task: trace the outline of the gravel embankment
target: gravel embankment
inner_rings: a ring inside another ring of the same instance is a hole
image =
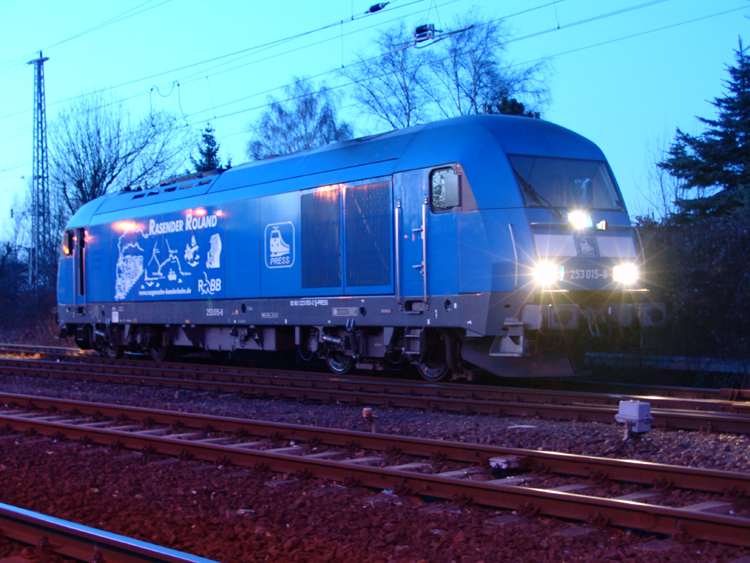
[[[569,521],[537,517],[500,524],[511,513],[460,503],[431,503],[415,497],[400,497],[362,488],[345,488],[322,480],[221,467],[208,467],[192,461],[175,462],[75,443],[56,442],[36,437],[14,439],[0,433],[0,501],[225,562],[266,561],[419,561],[433,562],[524,561],[630,561],[639,563],[681,561],[750,562],[750,550],[693,541],[677,542],[646,534],[617,529],[588,529]],[[376,409],[378,432],[477,443],[613,457],[750,472],[750,438],[732,435],[653,431],[637,443],[622,445],[622,429],[614,425],[457,415],[401,409]],[[320,426],[365,430],[359,407],[245,399],[227,395],[10,377],[1,377],[1,392],[43,395]],[[0,538],[0,556],[8,550]]]

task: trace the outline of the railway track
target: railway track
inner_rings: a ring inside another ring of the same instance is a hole
[[[522,517],[539,514],[581,521],[594,526],[611,525],[735,545],[750,546],[750,511],[746,505],[750,489],[750,474],[672,466],[652,463],[441,441],[266,422],[30,396],[1,394],[0,429],[5,437],[44,436],[137,451],[149,456],[165,455],[251,469],[321,477],[351,486],[357,485],[445,499],[469,499],[478,504],[517,511]]]
[[[720,389],[607,382],[595,382],[577,379],[512,379],[494,378],[492,388],[551,391],[558,392],[583,392],[635,396],[652,396],[691,399],[741,401],[750,399],[750,389],[724,388]],[[110,360],[90,351],[83,351],[78,348],[9,344],[0,343],[0,357],[4,354],[32,355],[40,359],[54,359],[66,357],[71,361],[105,365],[115,364],[136,367],[155,366],[151,359],[138,354],[125,356],[117,360]],[[316,371],[316,366],[306,363],[302,365],[310,369],[296,371],[289,368],[279,368],[273,369],[254,367],[250,369],[242,362],[216,364],[197,357],[186,357],[184,361],[174,362],[160,362],[158,366],[193,371],[227,373],[268,373],[279,374],[280,370],[290,375],[336,378],[323,365]],[[385,377],[382,372],[373,378],[378,382],[404,382],[404,377]],[[367,379],[368,375],[358,375],[356,371],[346,376],[351,378]],[[440,387],[440,384],[426,384],[420,380],[419,385],[425,386]],[[472,384],[466,387],[477,389],[480,385]],[[447,383],[451,386],[461,385],[454,383]]]
[[[67,356],[72,357],[85,356],[89,356],[89,353],[76,347],[64,347],[20,344],[4,343],[0,343],[0,355],[8,354],[29,355],[36,355],[48,357],[58,357]]]
[[[12,506],[0,502],[0,529],[5,537],[23,544],[36,546],[40,561],[48,560],[51,552],[82,562],[101,561],[124,563],[216,563],[215,561],[119,535]]]
[[[307,401],[337,402],[378,407],[403,407],[462,413],[612,423],[622,401],[635,400],[649,402],[655,426],[670,429],[695,430],[750,434],[750,402],[741,394],[733,396],[720,390],[710,394],[707,390],[698,390],[693,397],[685,397],[685,390],[678,389],[679,396],[669,396],[534,389],[454,384],[436,385],[393,379],[342,378],[308,372],[286,372],[275,370],[208,366],[192,364],[161,364],[130,360],[126,362],[100,361],[47,361],[11,358],[0,358],[0,375],[44,377],[218,392],[265,398],[280,398]]]
[[[528,393],[535,391],[598,393],[596,394],[691,399],[699,399],[705,402],[716,401],[750,401],[750,390],[733,388],[704,388],[589,381],[576,379],[510,379],[494,378],[495,385],[483,386],[472,384],[464,386],[475,390],[485,387],[493,389],[510,391],[517,390]],[[56,359],[65,357],[71,362],[138,367],[154,367],[154,362],[141,355],[128,355],[116,360],[110,360],[90,351],[83,351],[78,348],[9,344],[0,343],[0,357],[4,354],[33,355],[38,359]],[[186,371],[246,374],[281,374],[339,379],[338,375],[334,376],[323,366],[316,370],[316,366],[304,363],[306,370],[294,370],[290,368],[277,368],[273,369],[256,367],[249,368],[241,362],[216,364],[197,357],[187,357],[183,362],[160,362],[158,366]],[[380,383],[404,383],[405,377],[386,377],[380,372],[373,380]],[[420,380],[415,385],[425,387],[462,386],[458,383],[436,384],[426,384]],[[358,375],[356,371],[346,377],[367,380],[369,375]]]

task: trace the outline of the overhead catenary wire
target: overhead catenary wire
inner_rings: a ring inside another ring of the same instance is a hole
[[[336,23],[280,40],[276,40],[254,47],[189,65],[119,84],[102,90],[103,91],[122,87],[180,70],[191,68],[198,65],[218,60],[254,49],[261,49],[280,44],[289,40],[311,34],[318,30],[323,30],[340,24]],[[277,57],[287,55],[314,46],[337,39],[337,37],[332,37],[317,42],[301,46],[279,53],[214,73],[211,76],[233,71],[254,64],[267,61]],[[252,98],[286,88],[292,84],[285,84],[276,87],[215,106],[212,101],[213,109],[230,105]],[[512,18],[551,6],[554,2],[547,2],[540,5],[506,15],[493,21]],[[184,85],[206,77],[205,69],[198,73],[180,78],[180,83]],[[395,18],[346,33],[345,35],[358,33],[396,21],[402,18]],[[116,103],[121,103],[145,96],[148,92],[141,92],[109,103],[102,107]],[[6,135],[0,135],[0,140],[6,140],[18,135],[8,135],[8,133],[16,133],[27,130],[26,126],[14,130],[6,131]],[[50,103],[48,106],[52,106],[82,98],[86,96],[85,94]],[[318,78],[327,74],[334,73],[341,69],[333,69],[312,77],[308,77],[302,80]],[[30,109],[0,117],[0,120],[30,112]],[[440,8],[460,0],[449,0],[439,5]],[[405,4],[399,7],[406,7],[425,0],[416,0]],[[415,12],[404,17],[412,17],[420,12]],[[372,60],[383,55],[378,55],[366,60]]]
[[[212,74],[213,76],[255,64],[260,62],[264,62],[280,56],[287,55],[306,48],[338,39],[335,36],[327,39],[279,53]],[[111,101],[97,107],[96,109],[102,109],[116,104],[120,104],[141,97],[150,95],[151,90],[148,92],[140,92],[130,96]],[[214,111],[218,107],[222,107],[243,101],[246,99],[270,93],[285,88],[292,84],[286,84],[277,87],[229,102],[214,107]],[[28,131],[28,127],[24,126],[13,130],[5,131],[5,134],[0,134],[0,141],[7,140],[17,137],[24,132]],[[97,94],[108,90],[142,81],[153,77],[167,74],[173,71],[169,71],[141,79],[131,81],[115,86],[97,91]],[[355,31],[348,32],[346,35],[357,33],[396,21],[401,18],[396,18],[374,24]],[[197,73],[179,81],[183,84],[189,84],[205,77],[202,73]],[[58,101],[46,105],[51,106],[84,98],[91,94],[85,94]],[[288,39],[272,41],[254,48],[264,48],[270,45],[285,43]],[[17,116],[29,112],[30,110],[23,111],[5,116],[0,116],[0,120],[8,117]],[[414,0],[400,7],[406,7],[425,0]],[[460,1],[458,0],[448,0],[441,5],[443,6],[447,5]],[[328,71],[324,71],[323,75],[338,71],[336,69]],[[318,29],[323,29],[336,26],[338,23],[326,26]],[[313,32],[306,32],[293,37],[308,35]],[[191,64],[180,68],[190,68],[197,65]],[[226,57],[222,56],[208,60],[213,61]],[[408,17],[412,16],[420,12],[415,12],[406,16]],[[315,77],[308,77],[302,80],[308,80]],[[202,109],[199,113],[207,111]],[[169,83],[164,86],[168,86],[173,83]]]
[[[579,48],[542,57],[526,63],[520,63],[510,66],[516,66],[554,58],[560,56],[635,37],[719,16],[738,11],[748,9],[747,5],[740,7],[649,30],[632,34],[607,41]],[[224,107],[279,90],[291,85],[286,84],[272,88],[216,106],[212,105],[215,120],[223,119],[267,107],[268,103],[261,104],[216,116],[215,110],[220,107]],[[631,11],[645,8],[668,0],[653,0],[637,5],[595,16],[560,26],[560,30],[589,23]],[[555,27],[520,37],[509,39],[508,43],[532,38],[559,30]],[[513,15],[525,13],[542,7],[553,6],[557,2],[550,2],[543,5],[521,11]],[[307,78],[306,80],[313,80],[340,70],[334,69]],[[204,109],[187,115],[191,118],[208,110]],[[491,21],[499,21],[512,16],[506,16]],[[339,89],[346,86],[337,86],[327,90]],[[137,97],[137,95],[118,101],[120,102]]]
[[[623,9],[610,12],[575,22],[562,26],[562,29],[573,27],[587,23],[622,14],[623,13],[651,6],[669,0],[651,0],[651,1],[628,7]],[[290,86],[290,83],[282,85],[253,94],[228,102],[226,102],[217,106],[214,106],[214,110],[220,107],[223,107],[262,95],[270,93]],[[519,15],[528,13],[531,11],[554,5],[556,2],[553,1],[531,8],[524,10],[486,22],[487,23],[493,23]],[[515,42],[527,39],[552,32],[557,30],[557,28],[551,28],[521,37],[509,39],[507,43]],[[310,45],[293,49],[280,54],[273,55],[259,61],[255,61],[246,64],[255,64],[255,62],[260,62],[268,60],[277,56],[285,55],[310,46]],[[127,82],[111,88],[116,88],[125,85],[132,84],[136,82],[165,74],[173,71],[168,71],[155,75],[151,75],[148,77]],[[134,99],[145,95],[147,93],[140,93],[128,97],[117,100],[117,104]],[[308,80],[318,78],[338,71],[340,69],[334,69],[308,78]],[[269,42],[255,48],[260,48],[267,45],[277,43],[284,40]],[[66,101],[70,101],[77,98],[76,97],[47,105],[53,105]],[[186,65],[183,67],[179,67],[182,69],[191,67],[201,63],[196,63],[192,65]],[[226,56],[230,56],[232,54],[210,59],[207,61],[217,60]],[[6,140],[14,137],[4,136],[0,136],[0,139]],[[338,23],[318,28],[321,29],[338,25]],[[13,132],[24,131],[28,129],[24,127],[25,128],[13,130]],[[259,107],[252,107],[244,111],[251,111],[257,109]],[[181,81],[184,85],[192,81],[183,79],[184,80]],[[221,72],[227,72],[241,67],[234,67],[233,69],[229,69]],[[312,31],[297,35],[302,36],[314,32]],[[194,113],[200,113],[207,110],[202,110],[188,115],[194,115]],[[452,0],[452,2],[447,2],[443,5],[454,2],[459,0]],[[382,23],[368,27],[371,28],[382,24]],[[226,115],[234,115],[238,112],[234,112]],[[0,120],[4,118],[10,116],[0,116]],[[330,41],[330,38],[319,43]],[[26,113],[30,110],[28,110],[20,113]],[[311,44],[316,46],[317,43]],[[240,65],[244,67],[248,65]],[[409,5],[416,2],[412,2]],[[549,57],[544,57],[548,59]]]
[[[608,41],[607,43],[620,41],[670,28],[688,24],[742,10],[750,9],[750,5],[740,7],[712,14],[643,32],[632,34]],[[600,20],[607,17],[613,17],[635,9],[641,9],[670,0],[652,0],[635,6],[611,12],[562,26],[561,29],[568,28]],[[269,94],[275,91],[291,86],[293,82],[259,92],[216,106],[215,109],[227,106],[260,96]],[[542,57],[533,61],[524,63],[514,63],[511,67],[524,65],[543,60],[550,60],[561,55],[598,46],[599,44]],[[217,116],[216,120],[268,107],[270,103],[263,104]],[[509,39],[506,43],[517,42],[557,31],[557,28],[551,28],[543,31],[533,33],[522,37]],[[301,80],[314,80],[330,74],[339,72],[339,69],[332,69]],[[388,53],[384,53],[347,65],[350,67],[379,58]],[[324,90],[336,90],[352,84],[328,87]],[[498,18],[482,24],[500,21],[506,18]],[[201,110],[190,114],[191,117],[205,111]],[[295,100],[295,98],[288,98],[280,102]],[[544,6],[550,6],[551,2]]]
[[[252,54],[252,52],[265,49],[326,30],[337,26],[371,16],[373,14],[364,14],[360,16],[355,16],[350,20],[340,20],[320,27],[283,38],[270,41],[264,43],[203,60],[127,81],[108,87],[102,90],[113,90],[145,81],[149,81],[173,73],[197,67],[224,59],[245,54]],[[47,106],[52,106],[72,101],[87,96],[83,94],[52,102]],[[426,0],[412,0],[404,4],[388,9],[389,12],[423,2]],[[0,120],[28,113],[32,110],[22,110],[17,112],[0,116]],[[199,74],[203,74],[207,71],[203,69]],[[376,25],[383,25],[383,21]]]
[[[156,0],[145,0],[147,1],[112,18],[74,35],[41,48],[41,51],[49,50],[53,48],[78,38],[129,18],[140,14],[165,4],[173,0],[163,0],[158,4],[141,9]],[[7,65],[11,67],[23,64],[25,60],[36,55],[36,51],[33,53],[21,56],[11,61],[0,62],[0,69],[4,66]],[[0,78],[4,76],[4,72],[0,70]]]
[[[527,65],[567,55],[634,38],[698,22],[743,10],[749,10],[750,6],[743,6],[716,13],[691,19],[628,35],[566,51],[556,53],[542,57],[509,65],[511,67]],[[231,117],[246,112],[264,108],[271,104],[264,104],[262,105],[222,115],[215,116],[215,120]],[[247,133],[246,128],[240,131],[222,136],[225,138]],[[331,90],[353,85],[351,84],[329,88],[327,89]],[[290,97],[279,102],[293,101],[296,97]],[[311,78],[317,78],[322,75],[319,75]],[[344,109],[348,106],[345,106],[339,109]],[[372,77],[372,79],[380,77]]]

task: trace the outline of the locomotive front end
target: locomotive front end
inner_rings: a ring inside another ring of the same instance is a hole
[[[664,325],[666,315],[664,305],[649,303],[646,285],[646,262],[638,230],[630,224],[627,212],[606,161],[532,156],[508,155],[526,206],[533,245],[533,287],[529,301],[522,308],[521,319],[531,353],[541,354],[560,350],[568,354],[574,369],[581,372],[586,351],[598,349],[622,351],[642,347],[647,343],[649,332]]]

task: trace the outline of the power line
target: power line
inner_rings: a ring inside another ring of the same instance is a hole
[[[551,59],[557,57],[606,45],[633,38],[682,26],[739,11],[750,9],[749,5],[736,8],[684,21],[621,37],[578,48],[543,57],[522,63],[517,64],[524,65]]]
[[[304,36],[325,29],[337,26],[339,23],[327,25],[312,31],[299,34],[284,39],[271,41],[264,44],[229,54],[184,66],[179,69],[174,69],[139,79],[133,80],[114,86],[97,91],[98,93],[150,79],[156,76],[161,76],[182,69],[190,68],[199,65],[231,56],[251,50],[262,49],[281,44],[295,38]],[[322,40],[281,53],[257,60],[229,69],[208,76],[213,76],[269,60],[276,57],[288,54],[333,40],[338,39],[338,37],[333,37],[328,39]],[[238,103],[246,99],[270,93],[287,87],[290,84],[286,84],[249,96],[241,98],[232,102],[222,104],[214,107],[223,107],[234,103]],[[142,92],[104,104],[96,109],[101,109],[117,103],[118,104],[134,99],[148,95],[154,88],[153,86],[149,92]],[[347,33],[346,35],[357,33],[393,22],[402,19],[398,17],[388,20]],[[21,133],[27,131],[28,127],[24,127],[9,131],[10,135],[6,135],[0,136],[0,140],[8,140],[19,136],[11,133]],[[86,98],[92,94],[85,94],[47,104],[53,106],[63,103]],[[425,0],[413,0],[399,7],[383,10],[385,12],[407,7],[417,3],[423,2]],[[28,109],[4,116],[0,116],[0,120],[28,113]],[[191,83],[204,78],[205,74],[201,73],[199,78],[190,79],[185,83]],[[176,80],[166,85],[166,87],[170,87],[174,85],[180,86],[180,81]],[[458,0],[449,0],[440,5],[443,6],[457,2]],[[404,17],[411,17],[425,10],[419,10]],[[355,21],[362,18],[354,16]],[[326,71],[323,75],[329,73],[335,71]]]
[[[749,9],[748,5],[732,9],[641,32],[567,51],[546,56],[524,63],[518,63],[510,66],[517,66],[550,59],[612,43],[660,31],[667,29],[701,21],[739,11]],[[655,0],[585,19],[561,26],[559,29],[566,29],[589,23],[631,11],[641,9],[667,1],[668,0]],[[223,107],[272,92],[290,86],[290,83],[247,96],[210,108]],[[217,120],[268,107],[269,103],[259,105],[231,112],[213,118]],[[556,27],[509,40],[507,42],[515,42],[540,36],[558,30]],[[302,80],[312,80],[339,71],[339,69],[333,69]],[[512,15],[517,15],[554,4],[554,1],[541,6],[525,10]],[[192,118],[209,110],[203,109],[202,110],[190,113],[187,117]],[[141,96],[141,93],[118,101],[118,103]],[[347,84],[325,89],[332,90],[352,85]],[[494,22],[509,18],[510,16],[491,20]],[[372,60],[378,56],[366,60]]]
[[[236,51],[178,67],[121,83],[104,89],[105,90],[113,90],[141,82],[151,80],[169,74],[196,67],[239,55],[248,54],[258,50],[262,50],[343,24],[369,17],[375,13],[354,17],[349,20],[342,20],[311,30]],[[381,10],[385,13],[410,6],[426,0],[413,0],[405,4],[393,8]],[[52,102],[48,105],[56,105],[72,101],[86,96],[86,94]],[[0,120],[28,113],[28,109],[10,114],[0,116]],[[386,21],[376,25],[382,25],[393,20]],[[172,0],[165,0],[165,3]],[[155,0],[147,0],[150,2]]]
[[[343,20],[339,22],[328,24],[319,28],[230,53],[141,78],[135,79],[101,90],[102,91],[111,90],[198,66],[242,54],[243,58],[254,51],[263,50],[327,29],[372,15],[367,13],[362,16],[355,16],[350,20]],[[229,72],[278,57],[286,55],[331,41],[339,39],[338,36],[305,45],[227,69],[206,76],[204,71],[173,81],[165,86],[169,86],[175,83],[187,84],[207,77]],[[556,2],[548,2],[541,5],[507,15],[492,21],[511,18],[551,6]],[[285,88],[290,84],[286,84],[265,91],[222,104],[213,108],[222,107]],[[343,34],[345,36],[358,33],[396,21],[402,18],[395,18]],[[49,103],[53,106],[85,97],[90,94],[85,94]],[[414,0],[398,7],[382,10],[386,12],[407,7],[425,0]],[[28,113],[29,110],[23,110],[15,113],[0,116],[0,120]],[[140,93],[118,100],[119,103],[147,95]],[[443,7],[460,0],[450,0],[435,7]],[[6,132],[7,133],[26,131],[26,127]],[[411,17],[425,10],[421,10],[402,17]],[[224,62],[221,66],[239,60]],[[333,72],[336,70],[323,73],[320,76]],[[13,136],[7,136],[3,139],[13,138]]]
[[[656,4],[665,2],[670,0],[652,0],[648,2],[578,21],[561,27],[561,29],[568,28],[623,14],[630,11],[646,8]],[[214,107],[213,109],[224,107],[276,91],[290,86],[294,83],[287,84],[249,95]],[[267,103],[218,116],[217,119],[233,116],[266,107],[271,105]],[[530,38],[557,31],[557,27],[518,38],[507,40],[508,43]],[[338,67],[301,80],[305,81],[317,79],[329,74],[339,72]],[[384,55],[382,54],[345,66],[346,68],[374,60]],[[553,2],[514,14],[513,16],[550,6]],[[485,22],[481,25],[498,22],[508,18],[507,16]],[[333,90],[352,85],[350,84],[328,88],[325,90]],[[208,111],[204,109],[190,114],[189,117]],[[740,9],[748,9],[747,5]],[[288,99],[280,101],[291,101]]]
[[[276,57],[286,55],[307,48],[338,39],[338,37],[333,37],[314,43],[299,47],[242,65],[213,74],[212,76],[269,60]],[[288,83],[283,85],[278,86],[221,104],[212,106],[211,110],[232,105],[250,99],[280,90],[292,85],[292,83]],[[505,16],[491,21],[497,21],[507,19],[544,8],[552,6],[555,2],[550,2]],[[341,69],[337,69],[329,70],[310,77],[303,78],[302,81],[307,81],[316,79],[326,75],[338,72]],[[376,24],[356,31],[349,32],[344,35],[349,35],[396,21],[401,18],[394,18],[394,19]],[[379,58],[384,55],[380,54],[364,60],[342,67],[343,68],[354,66],[369,61]],[[460,0],[450,0],[439,5],[438,7],[442,7],[456,2]],[[193,80],[187,80],[183,79],[181,83],[189,83],[195,81],[200,80],[204,77],[201,72],[201,77]],[[192,116],[209,111],[208,108],[188,114]],[[250,111],[268,106],[270,104],[265,104],[242,111]],[[239,112],[234,112],[226,115],[228,116],[234,115]],[[411,16],[418,14],[420,12],[416,12],[408,15]],[[131,99],[139,96],[136,95],[126,99]]]
[[[83,36],[108,26],[140,14],[167,3],[172,0],[164,0],[160,3],[156,5],[148,7],[136,12],[136,11],[150,3],[156,0],[145,0],[147,1],[121,14],[81,32],[50,45],[43,47],[42,51],[47,50]],[[30,56],[34,56],[35,52],[7,62],[0,62],[0,67],[4,65],[15,65],[19,64]],[[1,71],[0,78],[4,75]]]
[[[575,49],[550,55],[533,60],[515,64],[509,66],[519,66],[526,65],[585,50],[661,31],[693,23],[739,11],[750,9],[750,5],[740,7],[661,27],[621,37]],[[271,106],[267,103],[213,117],[215,121]],[[356,83],[350,83],[324,89],[326,91],[331,91],[351,86]],[[328,71],[307,79],[308,80],[321,77],[321,76],[335,71]],[[277,101],[282,102],[292,101],[296,98],[293,97]],[[203,110],[189,115],[190,118],[197,115],[207,110]],[[237,135],[246,132],[242,131],[224,137]],[[602,17],[595,17],[586,21],[593,21]],[[641,6],[645,7],[656,2],[650,2]],[[571,24],[565,27],[571,27],[577,24]],[[370,79],[379,78],[378,77],[370,77]],[[556,29],[545,32],[555,31]],[[267,93],[274,90],[270,90],[265,93]],[[288,84],[283,87],[292,85]],[[254,95],[262,95],[263,93]]]
[[[654,5],[666,2],[671,0],[653,0],[637,5],[610,12],[582,20],[569,24],[559,25],[556,27],[534,33],[508,41],[509,42],[514,42],[523,40],[574,27],[615,16],[653,6]]]

